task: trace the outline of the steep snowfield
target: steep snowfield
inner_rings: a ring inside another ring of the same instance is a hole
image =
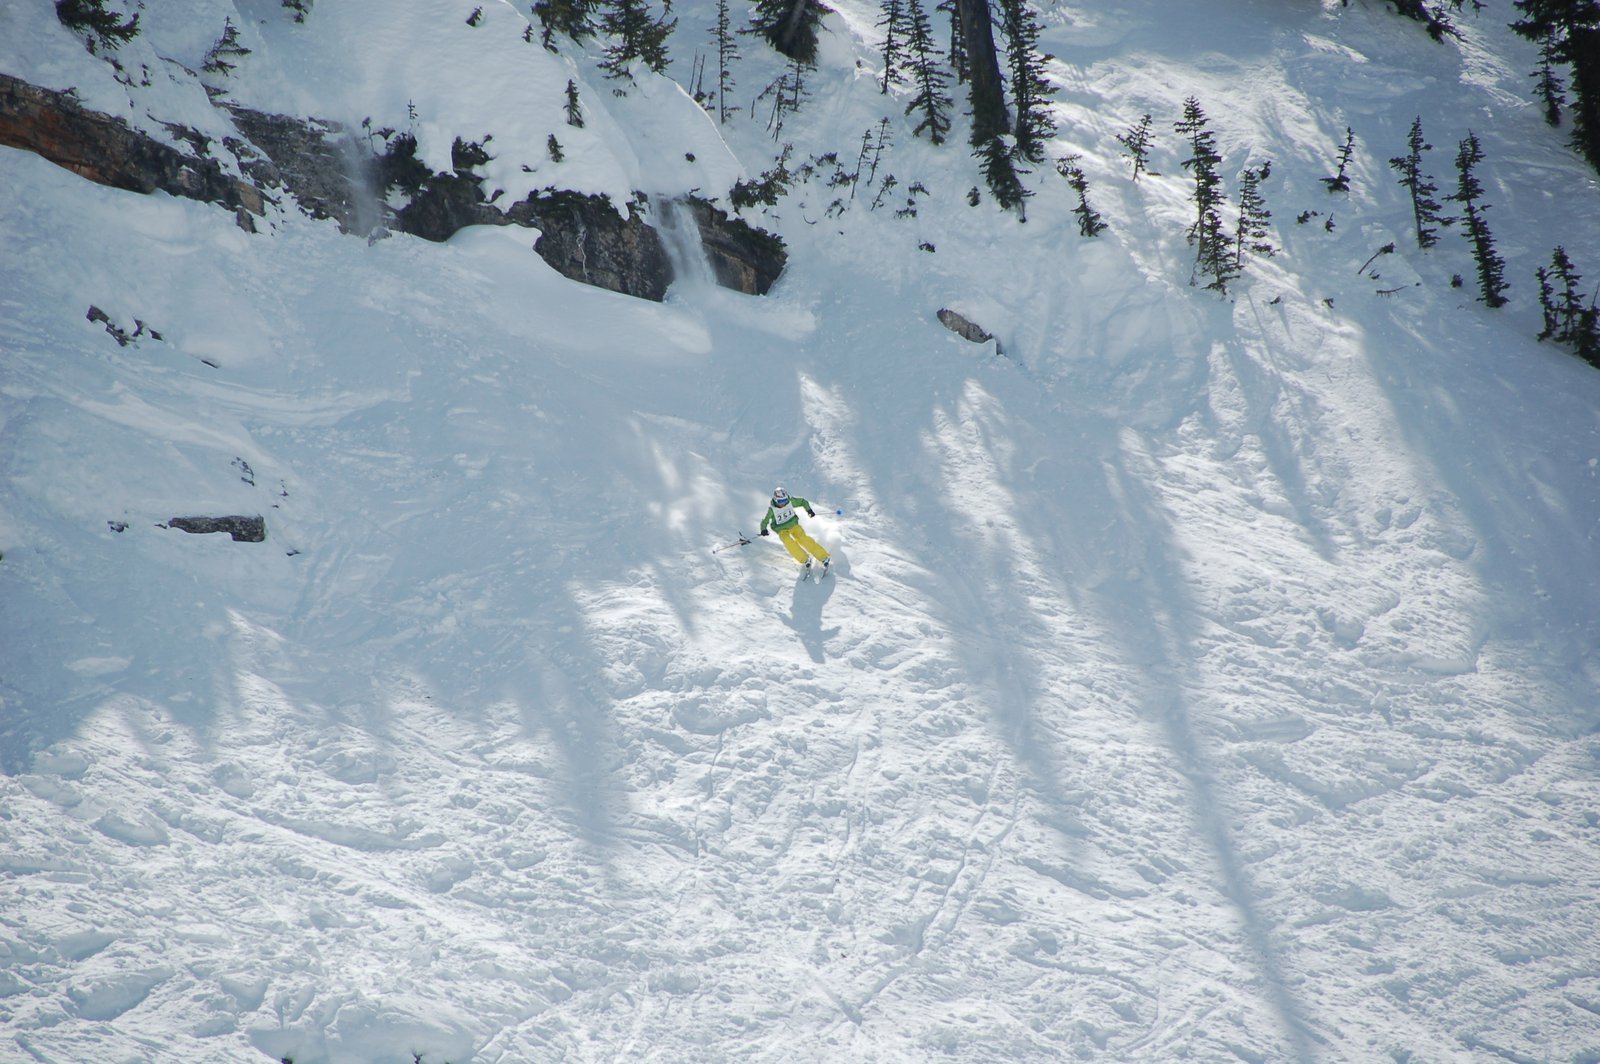
[[[771,296],[752,299],[686,280],[659,306],[570,283],[542,264],[525,230],[465,230],[444,246],[398,236],[369,243],[283,210],[247,236],[217,207],[94,187],[28,154],[0,150],[0,1058],[45,1061],[511,1061],[1600,1060],[1599,375],[1543,344],[1531,272],[1559,241],[1600,278],[1600,189],[1524,97],[1532,55],[1495,4],[1445,46],[1375,5],[1072,1],[1043,11],[1058,91],[1056,155],[1077,153],[1110,233],[1083,241],[1065,182],[1041,166],[1025,223],[965,198],[978,179],[962,138],[933,150],[876,88],[875,7],[840,3],[805,105],[782,128],[796,165],[832,150],[851,171],[865,131],[891,119],[875,182],[829,188],[826,163],[756,222],[783,233],[791,267]],[[736,119],[720,128],[665,78],[614,97],[593,56],[526,45],[517,8],[440,0],[320,1],[302,26],[268,0],[152,4],[124,57],[131,93],[31,0],[0,12],[0,68],[159,130],[162,118],[222,134],[193,70],[230,16],[253,51],[226,85],[242,104],[415,130],[426,158],[492,132],[496,187],[719,194],[778,155],[760,92],[782,68],[744,37]],[[1188,188],[1171,125],[1192,93],[1212,116],[1231,194],[1239,167],[1271,158],[1276,258],[1254,262],[1228,301],[1189,286]],[[1483,309],[1459,235],[1420,255],[1387,163],[1420,113],[1445,192],[1456,142],[1473,129],[1514,302]],[[712,553],[755,527],[775,482],[811,499],[837,575],[805,584],[774,540]],[[159,527],[174,515],[264,514],[262,545]],[[1150,111],[1160,174],[1132,183],[1115,137]],[[673,74],[686,83],[715,11],[678,3]],[[933,319],[947,305],[997,333],[1007,354],[955,338]],[[1322,188],[1348,126],[1358,137],[1350,196]],[[87,313],[159,331],[122,348]],[[565,125],[561,92],[580,83],[586,127]]]

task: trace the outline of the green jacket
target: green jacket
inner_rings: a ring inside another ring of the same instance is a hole
[[[798,525],[798,510],[805,510],[808,514],[812,512],[812,507],[806,499],[790,495],[787,506],[780,511],[769,505],[760,527],[763,533],[769,528],[780,530]]]

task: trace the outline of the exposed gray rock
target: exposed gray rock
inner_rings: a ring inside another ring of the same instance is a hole
[[[511,208],[510,218],[520,224],[538,228],[542,232],[533,249],[555,269],[571,279],[661,302],[672,279],[672,267],[658,232],[643,221],[642,211],[634,210],[625,220],[605,197],[565,191],[545,193],[520,201]]]
[[[224,143],[239,161],[241,170],[259,186],[289,191],[307,213],[316,218],[334,218],[346,232],[357,230],[357,198],[346,160],[352,156],[349,134],[337,123],[301,119],[256,111],[230,104],[224,104],[245,140],[229,140]]]
[[[193,516],[172,518],[166,523],[168,527],[195,534],[226,532],[236,542],[263,542],[267,535],[263,516],[230,515],[218,517]]]
[[[1004,354],[1003,348],[993,335],[960,313],[946,308],[942,308],[936,312],[938,320],[947,328],[973,343],[984,343],[995,339],[997,354]]]

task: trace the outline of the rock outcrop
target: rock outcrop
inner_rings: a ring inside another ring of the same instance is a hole
[[[553,268],[570,279],[661,302],[672,280],[672,267],[658,232],[645,223],[641,212],[635,209],[625,220],[604,197],[568,192],[551,192],[523,199],[508,212],[512,221],[541,230],[533,249]]]
[[[786,261],[786,254],[782,240],[775,235],[751,226],[738,217],[730,215],[704,200],[693,198],[687,201],[701,235],[703,248],[720,285],[749,294],[766,294],[782,272]]]
[[[940,308],[935,315],[945,327],[968,341],[981,344],[994,339],[997,354],[1005,354],[999,339],[959,312],[946,308]]]
[[[238,177],[209,154],[213,146],[192,130],[169,126],[175,138],[195,148],[189,154],[134,129],[121,119],[86,109],[70,93],[46,90],[0,73],[0,143],[32,151],[92,181],[141,193],[158,191],[222,205],[235,211],[241,225],[250,231],[267,204],[288,196],[312,217],[333,219],[347,232],[367,237],[385,228],[441,242],[469,224],[520,225],[541,230],[533,250],[570,279],[644,298],[661,301],[672,279],[671,266],[659,235],[636,208],[625,215],[604,197],[551,189],[503,207],[484,194],[482,177],[472,171],[488,157],[481,145],[456,143],[451,172],[430,173],[391,131],[360,137],[335,123],[264,113],[223,102],[240,137],[226,137],[222,146],[237,161]],[[782,241],[700,199],[689,203],[718,284],[749,294],[765,294],[785,268],[786,254]],[[377,154],[371,146],[381,138],[385,151]]]
[[[168,520],[165,526],[193,534],[227,533],[236,542],[264,542],[266,538],[265,518],[259,516],[229,515],[216,517],[201,516],[175,517]]]
[[[164,191],[172,195],[213,202],[258,216],[264,212],[263,197],[257,187],[226,172],[217,160],[186,154],[130,128],[124,121],[82,107],[71,92],[50,91],[0,73],[0,144],[32,151],[54,163],[97,183],[142,193]],[[191,131],[172,126],[178,137],[195,136]]]

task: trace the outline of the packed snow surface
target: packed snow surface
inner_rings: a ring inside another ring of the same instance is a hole
[[[1508,3],[1456,15],[1462,39],[1438,43],[1379,4],[1066,0],[1041,6],[1060,158],[1076,154],[1108,233],[1079,236],[1075,195],[1048,160],[1030,175],[1026,222],[984,195],[961,113],[945,147],[912,138],[904,87],[882,94],[876,5],[840,0],[799,110],[774,117],[768,87],[785,69],[757,38],[741,37],[734,111],[723,125],[692,99],[716,5],[680,1],[670,77],[603,78],[597,42],[553,53],[525,40],[526,7],[452,0],[318,0],[303,24],[271,0],[151,3],[115,67],[57,24],[49,0],[19,0],[0,12],[0,69],[171,138],[166,121],[235,136],[204,84],[249,107],[415,133],[422,158],[445,169],[453,140],[489,141],[488,185],[512,199],[549,186],[652,200],[663,230],[673,194],[716,198],[778,160],[812,167],[775,206],[746,216],[789,242],[789,270],[768,297],[745,297],[684,277],[660,305],[573,283],[544,265],[524,229],[467,228],[446,244],[349,236],[280,202],[247,234],[219,207],[95,186],[26,152],[0,152],[0,1059],[49,1062],[978,1061],[1592,1061],[1600,1059],[1600,374],[1537,334],[1534,270],[1558,243],[1600,278],[1600,188],[1527,95],[1536,50],[1507,31]],[[1230,196],[1242,167],[1272,160],[1273,258],[1256,257],[1225,299],[1191,284],[1191,183],[1172,124],[1192,94],[1212,118]],[[1423,254],[1389,162],[1420,115],[1440,190],[1453,191],[1455,144],[1473,131],[1513,302],[1486,309],[1458,233]],[[811,582],[757,525],[775,483],[811,500],[834,575]],[[179,515],[263,515],[263,544],[166,528]],[[197,74],[228,17],[251,52],[231,75]],[[1135,180],[1116,136],[1153,114],[1152,174]],[[934,319],[947,306],[994,332],[1004,353],[957,338]],[[1357,138],[1348,195],[1324,188],[1348,128]],[[580,129],[563,112],[569,80],[586,108]],[[88,307],[137,339],[121,347]]]

